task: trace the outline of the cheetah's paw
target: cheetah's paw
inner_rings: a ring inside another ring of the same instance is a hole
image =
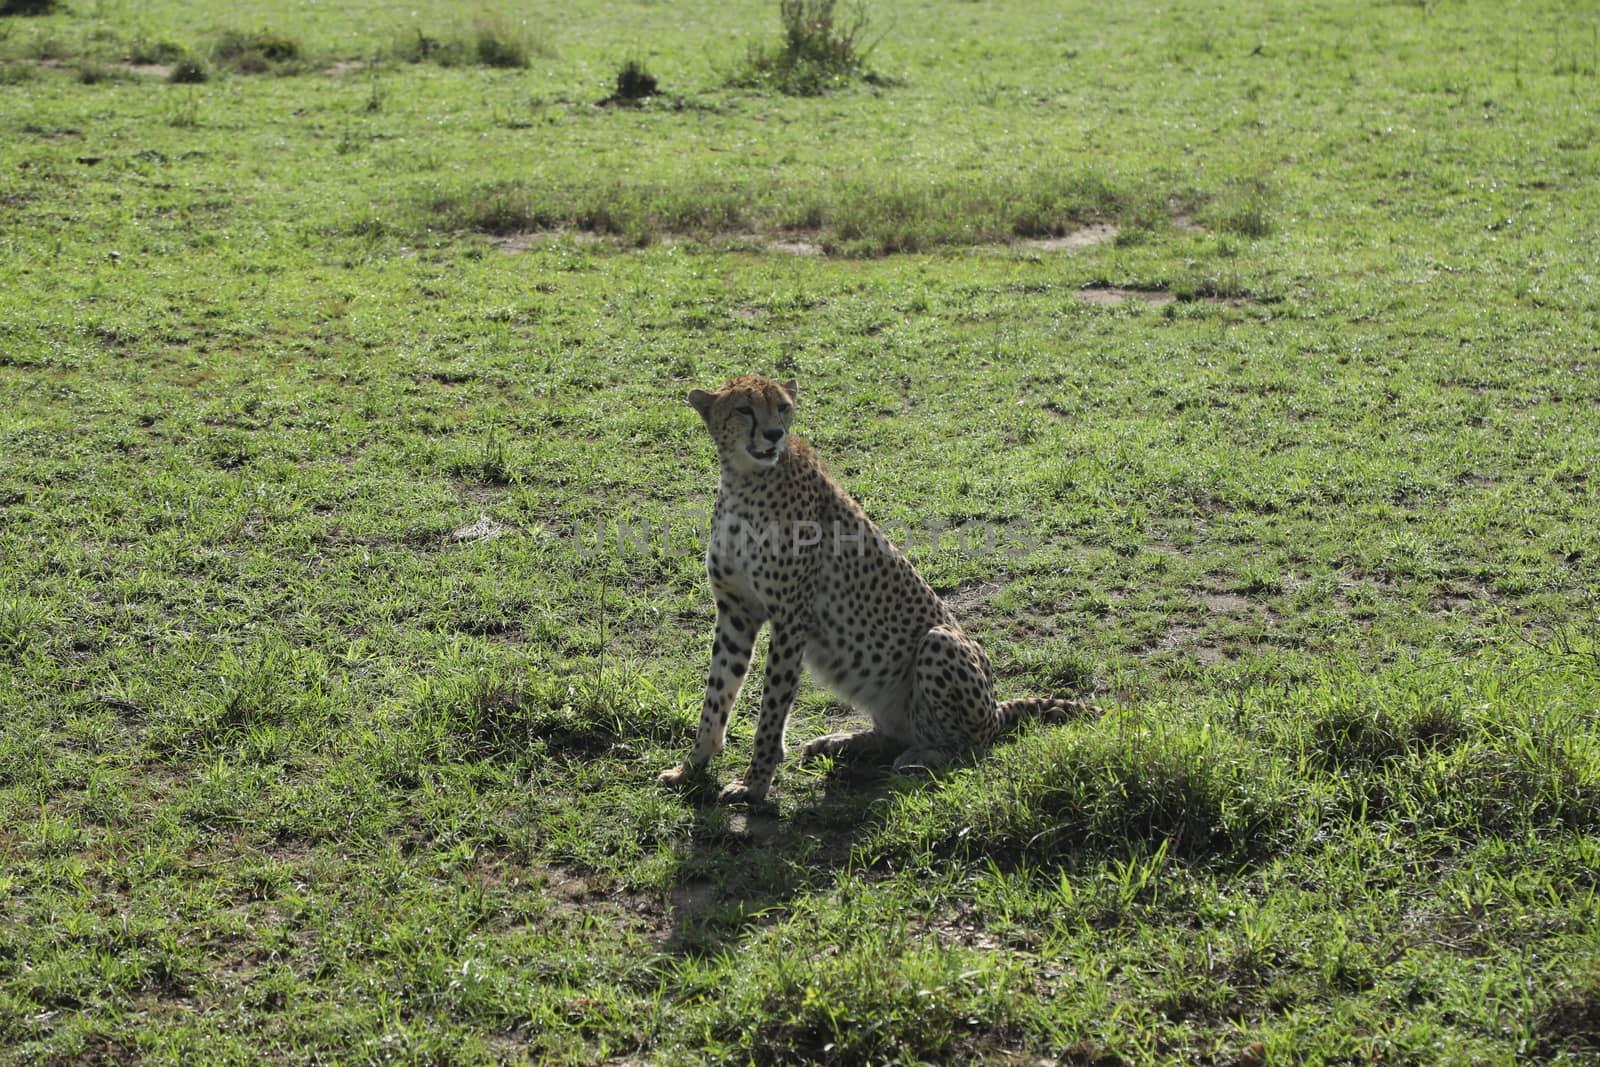
[[[668,788],[677,788],[696,784],[703,780],[705,773],[703,768],[698,768],[689,763],[685,762],[676,765],[660,773],[658,777],[658,783],[662,786]]]
[[[743,803],[755,808],[770,807],[765,788],[757,789],[749,784],[744,778],[738,778],[731,782],[721,790],[717,799],[720,804],[734,804]]]

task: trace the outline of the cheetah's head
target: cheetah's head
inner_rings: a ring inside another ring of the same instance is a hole
[[[697,389],[688,394],[688,401],[701,415],[717,447],[721,461],[743,472],[757,472],[775,467],[788,445],[788,432],[792,421],[797,384],[794,380],[779,384],[759,376],[750,375],[732,378],[715,393]]]

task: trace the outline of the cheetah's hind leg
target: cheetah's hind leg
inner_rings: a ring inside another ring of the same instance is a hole
[[[862,730],[846,731],[826,735],[813,739],[802,746],[798,757],[802,763],[826,756],[837,760],[856,761],[887,762],[899,747],[889,736],[871,728]]]

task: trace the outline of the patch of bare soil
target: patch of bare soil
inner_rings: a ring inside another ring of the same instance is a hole
[[[1492,595],[1485,585],[1474,582],[1456,582],[1429,600],[1429,610],[1436,614],[1454,615],[1474,613],[1492,599]]]
[[[1022,246],[1043,251],[1065,251],[1095,246],[1115,239],[1119,228],[1108,223],[1096,222],[1062,235],[1045,238],[1027,239],[1020,242]]]
[[[1209,610],[1215,613],[1236,614],[1243,614],[1250,609],[1251,603],[1248,598],[1237,594],[1214,591],[1208,591],[1201,594],[1201,598]]]
[[[536,871],[523,872],[522,882],[548,902],[555,912],[579,915],[602,913],[616,918],[624,927],[644,933],[660,934],[668,927],[669,913],[655,895],[627,890],[608,885],[605,879],[587,876],[551,867]]]
[[[1173,303],[1176,299],[1171,292],[1159,289],[1145,289],[1111,286],[1090,286],[1079,290],[1080,298],[1091,304],[1105,306],[1119,305],[1131,300],[1155,306],[1162,306]]]
[[[165,80],[171,77],[174,68],[169,64],[153,63],[127,64],[126,69],[139,75],[159,78]]]
[[[815,241],[803,238],[789,237],[771,242],[768,246],[770,251],[783,254],[802,256],[819,256],[824,254],[824,250],[821,244]]]
[[[598,243],[604,240],[601,236],[587,231],[566,227],[558,227],[552,229],[528,231],[510,234],[495,238],[494,243],[503,251],[510,253],[526,252],[536,247],[564,238],[579,242],[590,243]]]
[[[368,62],[361,60],[341,60],[333,63],[327,68],[330,73],[337,75],[345,74],[363,69],[368,66]]]
[[[1202,639],[1198,630],[1190,626],[1179,624],[1171,625],[1154,646],[1153,651],[1172,652],[1190,655],[1203,666],[1213,666],[1226,661],[1227,656],[1218,645]]]
[[[989,613],[989,607],[994,597],[1005,587],[1001,584],[992,582],[983,582],[956,591],[942,598],[958,619],[969,616],[982,616]]]

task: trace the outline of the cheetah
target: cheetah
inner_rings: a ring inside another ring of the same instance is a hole
[[[893,755],[896,769],[935,768],[986,747],[1028,715],[1060,716],[1094,706],[1050,697],[996,702],[989,660],[979,643],[963,631],[944,602],[850,496],[830,477],[806,440],[790,434],[798,386],[751,375],[732,378],[719,391],[692,390],[686,400],[701,416],[718,450],[720,479],[706,559],[717,612],[710,667],[695,744],[685,760],[660,775],[663,785],[676,785],[699,775],[724,745],[730,711],[746,678],[758,629],[771,624],[765,680],[752,760],[744,776],[723,788],[719,801],[763,804],[784,751],[787,721],[804,666],[842,701],[870,715],[871,728],[822,736],[802,746],[801,761],[821,756]]]

